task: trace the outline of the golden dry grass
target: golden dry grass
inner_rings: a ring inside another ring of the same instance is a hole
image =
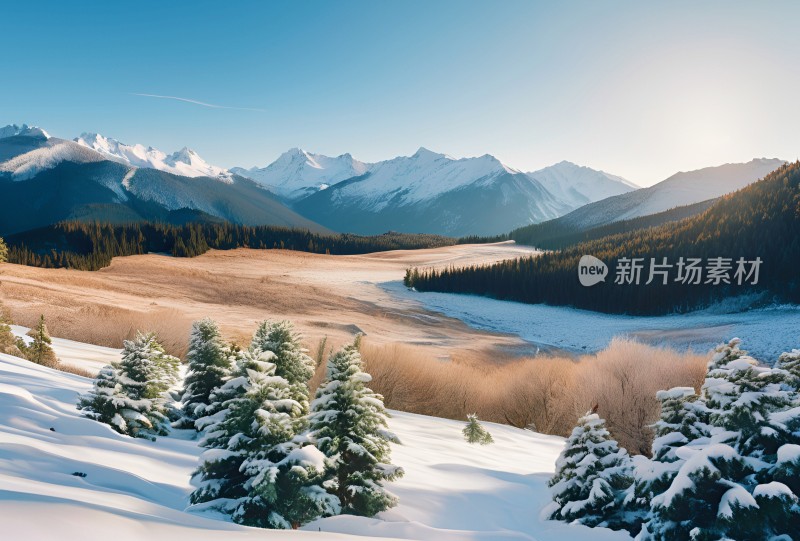
[[[531,428],[547,434],[568,435],[578,417],[597,404],[611,431],[621,444],[633,453],[648,453],[652,437],[648,425],[658,419],[659,404],[655,397],[656,391],[677,386],[692,386],[699,390],[705,374],[706,356],[680,353],[671,349],[654,347],[627,340],[615,339],[606,349],[594,355],[584,355],[576,359],[560,357],[541,357],[490,362],[474,357],[455,357],[450,360],[437,359],[414,347],[396,344],[378,345],[365,341],[361,349],[366,369],[373,377],[372,389],[382,394],[389,408],[455,419],[465,419],[468,413],[477,413],[481,419]],[[319,368],[315,380],[321,379]]]

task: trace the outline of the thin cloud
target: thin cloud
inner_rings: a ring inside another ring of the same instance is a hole
[[[244,111],[267,112],[265,109],[241,107],[236,107],[213,104],[192,99],[174,96],[161,95],[145,93],[131,93],[131,95],[146,97],[179,101],[216,109],[240,110]]]

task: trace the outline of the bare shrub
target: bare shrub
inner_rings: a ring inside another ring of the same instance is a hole
[[[367,371],[373,376],[372,388],[383,395],[388,408],[461,420],[476,412],[481,419],[534,429],[542,433],[568,435],[578,417],[597,404],[611,431],[622,445],[634,453],[648,453],[652,438],[648,425],[657,420],[659,413],[656,391],[681,385],[700,388],[705,372],[706,356],[649,346],[628,340],[615,339],[602,352],[577,358],[545,357],[500,360],[473,355],[444,361],[434,358],[423,349],[401,344],[375,345],[365,342],[361,348]]]

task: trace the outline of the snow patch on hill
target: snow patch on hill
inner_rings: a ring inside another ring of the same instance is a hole
[[[25,153],[15,156],[0,164],[0,172],[10,173],[14,181],[20,181],[32,178],[42,171],[51,169],[63,162],[88,163],[101,161],[105,159],[99,154],[70,141],[51,139],[45,145]]]

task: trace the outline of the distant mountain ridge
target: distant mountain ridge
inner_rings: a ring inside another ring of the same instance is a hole
[[[305,228],[317,232],[328,232],[325,228],[299,215],[284,205],[278,198],[249,179],[233,175],[228,178],[179,175],[152,168],[137,167],[120,159],[115,159],[77,142],[50,137],[42,130],[16,127],[2,132],[14,134],[0,139],[0,235],[24,231],[71,219],[117,223],[140,221],[164,221],[172,223],[227,221],[247,225],[276,225]],[[182,163],[182,156],[176,156],[174,163]],[[164,160],[169,167],[171,160]]]
[[[265,168],[231,169],[273,190],[302,214],[330,228],[364,234],[373,234],[388,230],[407,232],[422,231],[454,236],[491,235],[507,232],[520,224],[535,223],[557,217],[587,202],[633,190],[635,185],[619,177],[565,162],[531,173],[525,173],[507,166],[491,155],[457,159],[422,147],[415,154],[373,163],[360,162],[348,154],[332,158],[294,148]]]

